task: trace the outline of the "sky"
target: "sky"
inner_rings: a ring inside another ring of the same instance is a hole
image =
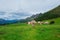
[[[47,12],[48,11],[58,6],[59,4],[60,6],[60,0],[0,0],[0,18],[7,19],[22,19],[30,16],[34,14]]]

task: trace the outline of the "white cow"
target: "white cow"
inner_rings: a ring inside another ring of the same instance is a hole
[[[30,22],[28,22],[28,25],[32,23]]]
[[[27,23],[30,24],[33,26],[37,23],[35,20],[34,20],[31,21]]]
[[[45,24],[49,24],[49,22],[47,21],[45,22],[43,23]]]
[[[40,21],[38,21],[38,24],[40,24]]]
[[[43,24],[45,22],[38,21],[38,24]]]

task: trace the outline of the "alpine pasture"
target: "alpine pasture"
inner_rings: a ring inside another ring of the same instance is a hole
[[[53,19],[55,20],[55,24],[49,25],[51,24],[41,24],[43,25],[37,24],[33,27],[31,26],[33,25],[29,25],[25,23],[18,23],[14,24],[2,25],[0,27],[0,40],[60,40],[60,18],[55,18],[57,19]],[[47,20],[45,21],[49,21],[51,20]]]

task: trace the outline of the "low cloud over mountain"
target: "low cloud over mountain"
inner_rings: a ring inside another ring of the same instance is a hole
[[[0,12],[0,18],[6,19],[7,20],[18,19],[23,19],[32,15],[32,14],[24,12]]]

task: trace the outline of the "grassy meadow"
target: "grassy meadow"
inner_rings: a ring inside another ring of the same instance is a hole
[[[60,40],[60,18],[55,18],[57,19],[53,19],[55,20],[55,24],[49,25],[42,25],[36,24],[35,27],[32,27],[32,26],[25,23],[22,23],[10,24],[2,26],[0,26],[0,40]],[[48,21],[50,21],[49,19]]]

